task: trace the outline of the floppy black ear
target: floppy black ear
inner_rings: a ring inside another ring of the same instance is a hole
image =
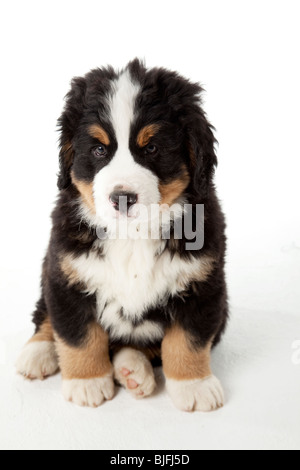
[[[193,119],[190,123],[188,133],[188,141],[191,169],[191,173],[193,176],[192,184],[195,195],[202,200],[207,198],[212,187],[212,183],[215,167],[217,164],[217,158],[215,152],[215,148],[216,140],[213,133],[214,129],[209,123],[205,115],[200,106],[195,113]]]
[[[58,121],[58,125],[60,133],[60,139],[59,143],[60,147],[59,159],[60,169],[58,177],[58,187],[60,190],[65,189],[71,184],[71,178],[70,174],[74,158],[73,143],[72,143],[74,135],[78,127],[83,110],[84,104],[84,99],[86,88],[86,82],[84,78],[74,78],[71,83],[71,89],[65,99],[66,102],[64,110]]]

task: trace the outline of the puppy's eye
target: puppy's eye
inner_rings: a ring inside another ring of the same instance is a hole
[[[92,154],[97,158],[103,158],[107,156],[107,150],[105,146],[101,144],[102,145],[100,145],[92,150]]]
[[[155,155],[158,151],[158,147],[153,144],[149,144],[145,149],[146,153],[150,155]]]

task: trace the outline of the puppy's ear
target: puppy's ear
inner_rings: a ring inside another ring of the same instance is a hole
[[[212,187],[212,182],[215,168],[217,164],[217,158],[215,152],[215,148],[216,140],[213,133],[214,129],[209,123],[205,115],[200,106],[198,106],[198,110],[194,111],[194,116],[190,123],[188,131],[188,146],[191,172],[193,180],[192,184],[194,193],[197,198],[204,201],[209,195],[210,190]]]
[[[60,148],[59,159],[60,169],[58,177],[58,187],[60,190],[65,189],[70,185],[71,181],[70,173],[74,158],[73,139],[76,131],[79,125],[83,110],[86,87],[86,82],[84,78],[74,78],[71,83],[71,89],[66,96],[65,101],[66,102],[64,110],[58,121],[58,126],[60,133],[60,142],[59,140]]]

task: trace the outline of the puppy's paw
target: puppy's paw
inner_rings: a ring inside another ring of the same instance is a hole
[[[113,360],[114,372],[116,380],[122,385],[136,398],[143,398],[152,394],[156,386],[153,368],[150,362],[145,355],[141,352],[131,348],[123,348],[115,355]]]
[[[79,379],[63,380],[63,395],[65,399],[79,406],[98,407],[106,400],[111,400],[114,395],[114,384],[112,375],[103,377],[88,379]]]
[[[59,369],[58,360],[55,348],[54,342],[44,341],[34,341],[26,344],[21,353],[16,363],[17,372],[24,376],[26,378],[32,380],[38,379],[43,380],[47,377],[53,375]]]
[[[198,411],[207,412],[215,410],[223,406],[224,404],[224,393],[220,382],[215,376],[211,376],[205,379],[187,380],[181,380],[167,379],[166,384],[168,392],[177,408],[184,411]]]

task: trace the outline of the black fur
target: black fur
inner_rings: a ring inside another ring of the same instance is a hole
[[[226,246],[224,218],[213,186],[213,176],[217,160],[214,149],[215,140],[212,127],[208,122],[201,106],[201,87],[181,77],[176,73],[157,68],[148,71],[140,61],[136,60],[128,65],[133,80],[138,82],[142,89],[136,103],[136,119],[131,128],[130,150],[135,160],[156,174],[163,185],[181,177],[183,166],[188,169],[191,181],[185,193],[188,202],[194,204],[205,203],[205,242],[203,250],[187,252],[185,248],[186,240],[169,239],[166,249],[183,257],[200,257],[206,254],[213,256],[216,261],[213,273],[206,282],[193,282],[183,294],[165,299],[163,304],[144,312],[143,318],[160,323],[165,329],[176,320],[189,334],[195,345],[204,345],[214,337],[214,344],[219,341],[226,324],[228,314],[224,264]],[[119,75],[112,68],[91,70],[84,78],[77,78],[72,81],[71,90],[67,95],[65,109],[59,120],[60,136],[60,171],[58,181],[60,192],[56,207],[53,213],[53,230],[44,268],[42,286],[42,296],[34,316],[37,330],[48,314],[57,333],[68,343],[75,346],[83,342],[88,324],[96,318],[96,297],[85,293],[81,284],[70,287],[60,269],[59,256],[64,253],[90,254],[98,235],[78,214],[78,191],[72,183],[71,170],[77,179],[89,184],[100,170],[113,159],[118,147],[113,128],[109,122],[103,97],[111,90],[112,82]],[[108,158],[97,162],[92,156],[89,149],[98,142],[87,134],[88,125],[99,123],[108,134],[111,142],[108,148]],[[137,133],[144,125],[158,123],[161,128],[152,141],[160,149],[159,158],[145,157],[144,150],[138,147],[136,140]],[[122,340],[125,344],[134,342],[130,336]],[[99,257],[104,256],[100,247],[97,252]],[[140,346],[150,345],[146,340]]]

